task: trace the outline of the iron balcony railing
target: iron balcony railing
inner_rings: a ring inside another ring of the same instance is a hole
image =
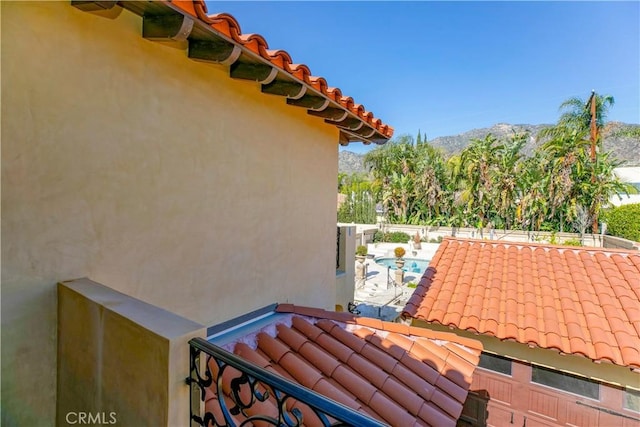
[[[190,339],[190,376],[185,380],[191,387],[190,408],[190,421],[192,426],[221,426],[230,427],[251,425],[255,422],[276,426],[305,426],[305,416],[315,417],[324,426],[338,426],[379,427],[385,424],[255,365],[201,338]],[[216,397],[205,404],[206,395]],[[260,413],[265,408],[267,413]],[[204,352],[204,360],[200,359]]]

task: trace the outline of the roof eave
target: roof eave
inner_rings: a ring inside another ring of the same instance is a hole
[[[231,78],[254,81],[260,84],[263,93],[285,97],[289,105],[305,108],[309,114],[323,118],[326,123],[336,127],[339,131],[339,143],[343,146],[355,141],[366,144],[384,144],[393,136],[393,129],[376,118],[361,105],[355,104],[352,98],[343,96],[339,88],[329,88],[324,78],[312,76],[309,69],[303,64],[291,64],[291,58],[286,51],[267,51],[266,41],[259,35],[239,34],[239,26],[233,17],[225,14],[212,17],[206,15],[206,6],[201,1],[154,1],[72,0],[71,4],[78,9],[89,12],[97,12],[111,9],[118,5],[143,18],[142,36],[147,40],[187,44],[188,58],[198,61],[217,64],[228,67]]]

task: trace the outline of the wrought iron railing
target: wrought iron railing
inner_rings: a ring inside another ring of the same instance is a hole
[[[325,426],[346,426],[379,427],[385,424],[259,367],[201,338],[190,339],[190,376],[185,380],[191,387],[190,408],[190,421],[192,426],[221,426],[230,427],[250,425],[256,422],[276,426],[303,426],[306,422],[304,417],[314,417]],[[206,396],[216,396],[205,404]],[[271,410],[259,412],[266,407]]]

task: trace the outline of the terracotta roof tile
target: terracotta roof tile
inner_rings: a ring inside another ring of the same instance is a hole
[[[350,96],[344,96],[339,88],[330,87],[324,77],[314,76],[307,65],[294,63],[289,53],[283,50],[270,49],[267,40],[259,34],[242,33],[240,25],[232,15],[224,13],[209,14],[204,0],[169,0],[174,8],[190,16],[236,45],[240,46],[266,61],[280,71],[306,84],[329,101],[334,102],[335,107],[341,107],[372,128],[371,134],[379,133],[377,137],[372,140],[378,142],[387,140],[393,136],[393,128],[385,124],[361,104],[356,103]],[[369,143],[369,137],[359,135],[362,142]]]
[[[313,390],[325,396],[341,403],[354,409],[358,410],[362,408],[362,407],[357,401],[354,396],[343,391],[330,382],[324,379],[318,382]]]
[[[457,399],[453,397],[448,394],[441,391],[441,389],[451,385],[450,383],[446,384],[442,384],[449,381],[444,378],[445,377],[440,377],[436,385],[441,387],[435,389],[433,396],[432,394],[431,402],[441,409],[451,417],[458,417],[456,409],[461,402]],[[460,394],[464,402],[466,398],[466,394]]]
[[[261,350],[272,360],[277,364],[287,352],[291,351],[287,346],[278,340],[265,333],[259,333],[257,339],[258,337],[258,345]]]
[[[421,419],[425,420],[429,420],[429,425],[434,426],[454,425],[456,421],[454,420],[448,415],[435,405],[430,403],[422,406],[421,410],[419,415]]]
[[[536,244],[454,239],[445,239],[432,259],[430,266],[403,311],[404,316],[498,337],[504,340],[512,340],[532,346],[554,349],[562,353],[580,355],[596,361],[605,361],[633,368],[640,366],[640,253],[607,249],[564,247]]]
[[[341,363],[340,361],[332,357],[309,341],[307,345],[302,347],[300,354],[314,366],[316,367],[327,376],[332,377],[333,373]]]
[[[384,371],[388,373],[392,372],[398,362],[398,361],[386,353],[377,348],[372,345],[368,345],[363,348],[361,354],[373,363]]]
[[[356,373],[347,365],[340,365],[335,371],[332,377],[334,379],[344,387],[350,390],[364,405],[368,405],[370,400],[376,392],[376,388],[361,376]]]
[[[280,313],[289,313],[285,320],[280,319],[274,327],[265,327],[255,332],[255,348],[244,337],[225,345],[241,357],[269,370],[280,373],[306,387],[357,410],[395,426],[417,425],[454,426],[461,412],[482,347],[478,341],[451,334],[337,313],[282,304],[275,310]],[[261,407],[271,414],[275,409],[269,398]],[[228,394],[228,384],[222,384]]]
[[[427,401],[429,401],[435,389],[434,382],[435,384],[435,378],[432,382],[426,381],[423,377],[418,375],[403,363],[396,366],[391,374],[403,384]],[[413,362],[419,363],[414,358]],[[430,372],[434,372],[432,369]]]
[[[382,419],[390,424],[398,426],[403,426],[414,425],[416,421],[416,417],[411,415],[407,410],[407,409],[398,404],[384,394],[379,392],[376,392],[368,404]]]

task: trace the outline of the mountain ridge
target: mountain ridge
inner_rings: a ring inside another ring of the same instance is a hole
[[[528,132],[527,141],[522,150],[525,155],[531,155],[538,143],[535,138],[539,131],[546,127],[553,126],[549,124],[515,124],[499,123],[487,128],[478,128],[456,135],[439,137],[429,141],[428,143],[443,150],[447,156],[462,151],[472,139],[483,139],[487,134],[491,134],[498,139],[502,140],[519,133]],[[615,157],[623,162],[622,166],[640,166],[640,124],[631,124],[619,122],[608,122],[602,132],[603,150],[612,152]],[[366,172],[363,160],[365,155],[345,150],[339,152],[339,172],[344,173]]]

